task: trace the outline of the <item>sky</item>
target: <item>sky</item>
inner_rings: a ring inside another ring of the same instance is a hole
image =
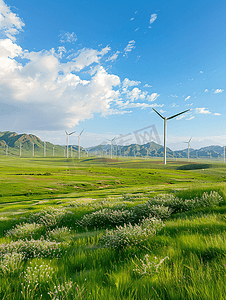
[[[210,145],[226,145],[226,108],[225,104],[226,84],[226,0],[172,0],[114,1],[92,0],[73,1],[47,0],[34,1],[20,0],[0,0],[0,131],[14,131],[18,133],[30,133],[38,136],[43,140],[62,145],[66,143],[65,129],[68,133],[76,131],[69,139],[69,144],[78,144],[77,135],[84,129],[81,138],[81,146],[86,147],[108,142],[115,137],[121,137],[117,142],[122,144],[138,142],[134,133],[148,127],[154,129],[153,140],[157,142],[156,135],[163,144],[163,120],[151,108],[155,109],[164,117],[168,117],[189,109],[189,111],[167,122],[167,146],[174,150],[187,148],[185,142],[192,138],[190,147],[199,148]],[[130,141],[124,141],[129,135]]]

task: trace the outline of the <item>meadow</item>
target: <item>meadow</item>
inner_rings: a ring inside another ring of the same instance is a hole
[[[164,166],[161,160],[122,158],[115,159],[91,157],[82,159],[53,157],[43,157],[22,158],[7,156],[0,156],[0,299],[18,300],[23,299],[92,299],[100,300],[115,299],[225,299],[226,286],[226,166],[223,162],[205,161],[170,161]]]

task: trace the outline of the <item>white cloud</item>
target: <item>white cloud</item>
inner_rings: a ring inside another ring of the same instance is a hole
[[[144,87],[153,87],[151,85],[147,84],[145,84]]]
[[[139,30],[139,28],[137,28],[136,27],[135,32]]]
[[[194,116],[192,116],[188,118],[185,120],[190,120],[194,119]]]
[[[70,63],[71,68],[67,67],[69,63],[62,63],[53,50],[49,51],[33,52],[23,51],[21,47],[17,45],[8,39],[0,40],[0,88],[3,91],[0,96],[0,102],[12,106],[17,107],[16,112],[13,116],[12,124],[16,123],[16,119],[20,119],[20,126],[33,128],[39,124],[38,127],[47,129],[65,126],[72,127],[84,120],[92,117],[94,113],[100,113],[106,115],[112,103],[118,99],[120,93],[114,88],[120,85],[120,77],[108,73],[99,63],[100,57],[104,55],[109,49],[105,48],[100,51],[89,49],[82,50],[78,56]],[[90,76],[89,80],[82,80],[79,74],[72,74],[71,69],[78,71],[96,61],[97,66],[95,72]],[[15,60],[19,57],[26,60],[23,65]]]
[[[148,23],[153,24],[156,19],[157,19],[157,14],[152,14],[150,20],[150,22]]]
[[[200,74],[203,74],[203,71],[200,71]]]
[[[178,97],[175,93],[175,95],[172,94],[169,96],[174,97]]]
[[[161,94],[153,93],[152,94],[147,96],[147,100],[151,102],[156,100],[160,95]]]
[[[111,49],[111,48],[107,46],[100,51],[93,49],[84,48],[78,51],[78,52],[67,57],[67,59],[72,59],[71,61],[65,64],[64,65],[63,72],[79,71],[89,66],[94,63],[99,63],[103,56],[108,53]]]
[[[115,53],[108,58],[107,57],[106,62],[109,61],[115,61],[120,53],[120,51],[116,51]]]
[[[212,113],[208,110],[210,109],[204,108],[196,108],[195,111],[197,114],[209,114]]]
[[[11,12],[10,8],[5,4],[3,0],[0,0],[0,32],[4,37],[8,37],[9,38],[13,41],[15,41],[15,35],[19,33],[22,29],[23,26],[25,25],[21,19],[15,13]]]
[[[140,84],[142,82],[138,81],[130,80],[127,78],[125,78],[123,82],[123,88],[126,88],[132,86],[136,86]]]
[[[132,113],[132,111],[128,111],[115,109],[109,109],[108,114],[109,115],[122,115]]]
[[[134,101],[139,99],[144,100],[147,94],[147,92],[141,92],[141,90],[137,88],[135,88],[132,90],[127,92],[127,98],[129,98],[133,103]]]
[[[218,94],[216,93],[221,93],[225,90],[221,89],[217,89],[212,93]]]
[[[207,89],[205,89],[205,92],[209,92],[209,90]]]
[[[178,107],[180,106],[175,104],[177,103],[172,103],[171,105],[172,109],[174,107]]]
[[[188,104],[184,105],[186,106],[192,106],[194,104],[192,103]]]
[[[214,115],[218,116],[222,115],[219,113],[214,113]]]
[[[132,40],[131,41],[130,40],[128,44],[124,49],[124,54],[125,52],[124,56],[125,56],[135,48],[135,42],[136,41]]]
[[[133,17],[129,20],[132,21],[134,20],[134,17]]]
[[[184,101],[185,101],[189,100],[191,96],[187,96]]]
[[[123,104],[120,105],[124,108],[139,108],[143,109],[155,107],[162,107],[165,105],[163,104],[151,104],[136,102],[131,103],[127,102]]]
[[[125,78],[122,85],[119,76],[109,73],[101,64],[102,58],[111,50],[109,46],[100,49],[83,48],[74,53],[62,46],[57,49],[44,50],[39,52],[24,50],[17,44],[13,36],[8,35],[12,38],[0,39],[0,106],[8,107],[8,111],[1,115],[0,124],[10,124],[11,128],[17,128],[18,131],[29,130],[33,131],[52,130],[56,131],[64,129],[66,127],[73,127],[83,121],[91,118],[97,113],[105,116],[109,114],[122,114],[131,112],[121,110],[125,108],[138,108],[143,109],[149,107],[161,106],[162,105],[142,103],[142,100],[155,101],[159,96],[156,92],[148,96],[146,91],[142,91],[136,87],[141,82]],[[17,29],[17,33],[24,25],[17,15],[12,14],[9,8],[0,0],[0,7],[6,10],[0,10],[1,19],[0,23],[3,29],[12,28]],[[131,40],[125,49],[125,53],[131,52],[135,45],[135,41]],[[64,36],[69,38],[71,42],[76,38],[74,34],[69,34]],[[7,20],[2,20],[3,12]],[[122,98],[129,100],[123,104]],[[140,103],[134,103],[134,101],[139,99]],[[115,57],[120,53],[116,52]]]
[[[181,115],[177,117],[176,116],[176,120],[180,120],[184,118],[186,116],[183,114]]]
[[[71,43],[75,43],[73,42],[77,41],[77,37],[75,33],[73,31],[72,33],[68,32],[61,32],[59,36],[60,38],[60,42],[63,43],[67,43],[65,42]]]

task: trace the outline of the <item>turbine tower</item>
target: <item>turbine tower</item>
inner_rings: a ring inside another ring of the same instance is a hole
[[[153,108],[152,108],[164,121],[164,164],[166,164],[166,130],[167,120],[169,120],[174,118],[190,110],[190,109],[184,111],[172,116],[167,118],[162,116],[160,113]]]
[[[189,152],[190,144],[192,137],[191,137],[188,142],[183,142],[186,143],[188,144],[188,163],[189,161]]]
[[[80,159],[80,142],[81,134],[83,133],[84,129],[83,129],[78,136],[78,159]]]
[[[68,133],[65,129],[65,132],[67,136],[67,159],[68,157],[68,145],[69,135],[71,135],[77,131],[74,131],[70,133]]]
[[[111,141],[111,158],[112,160],[112,155],[113,145],[113,141],[114,141],[116,137],[114,137],[114,138],[110,140],[109,139],[107,140]]]

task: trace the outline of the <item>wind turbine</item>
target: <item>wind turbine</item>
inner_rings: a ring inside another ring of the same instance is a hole
[[[153,108],[152,108],[164,121],[164,164],[166,164],[166,130],[167,120],[169,120],[178,116],[190,110],[190,109],[184,111],[172,116],[167,118],[162,116],[160,113]]]
[[[68,157],[68,145],[69,135],[71,135],[77,131],[74,131],[70,133],[68,133],[65,129],[65,132],[67,136],[67,159]]]
[[[189,161],[189,154],[190,142],[192,138],[193,137],[191,137],[188,142],[183,142],[188,144],[188,163]]]
[[[116,137],[114,137],[114,138],[110,140],[109,139],[107,140],[111,141],[111,158],[112,160],[112,155],[113,141],[114,141]]]
[[[78,159],[80,159],[80,142],[81,134],[83,133],[84,129],[83,129],[78,136],[78,149],[79,147],[78,152]]]

